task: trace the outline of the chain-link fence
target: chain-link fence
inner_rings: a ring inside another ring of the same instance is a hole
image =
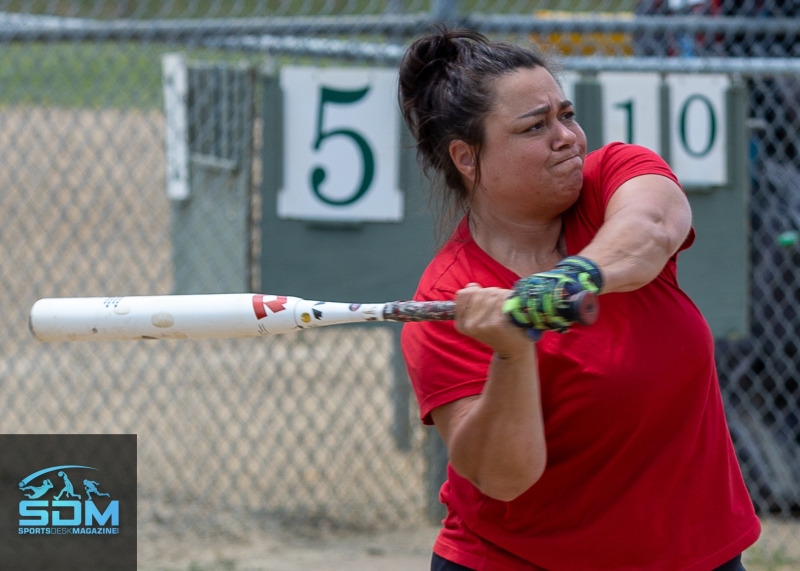
[[[751,219],[750,336],[717,341],[719,372],[732,432],[753,500],[768,529],[775,549],[757,554],[766,565],[800,565],[800,538],[792,519],[800,510],[800,244],[800,158],[798,154],[800,83],[798,6],[790,2],[557,0],[552,2],[420,2],[345,0],[44,2],[0,1],[0,255],[4,270],[1,277],[0,430],[9,433],[139,433],[140,529],[167,523],[174,528],[219,529],[248,522],[282,520],[372,528],[412,525],[422,520],[430,502],[425,432],[419,425],[397,359],[395,330],[382,328],[336,328],[262,340],[180,341],[44,345],[32,340],[27,327],[28,310],[38,297],[174,293],[192,257],[175,255],[181,241],[201,240],[220,276],[237,273],[244,255],[250,288],[258,289],[260,172],[258,111],[254,103],[253,147],[241,165],[209,151],[191,165],[193,180],[202,175],[208,188],[239,188],[231,212],[210,207],[196,215],[208,225],[206,236],[180,237],[173,228],[181,214],[167,197],[162,55],[180,51],[189,61],[224,62],[257,72],[264,64],[397,64],[404,42],[437,20],[517,41],[533,41],[564,56],[565,67],[590,73],[609,69],[716,70],[744,77],[750,92]],[[241,257],[212,246],[228,219],[237,220]]]

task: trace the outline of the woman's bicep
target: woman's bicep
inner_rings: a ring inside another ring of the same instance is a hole
[[[480,395],[474,395],[459,399],[437,407],[431,411],[431,417],[435,426],[446,445],[450,448],[452,436],[459,425],[479,399]]]

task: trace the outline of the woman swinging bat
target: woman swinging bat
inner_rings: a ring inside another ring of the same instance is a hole
[[[403,350],[424,423],[435,425],[449,449],[448,478],[439,495],[448,512],[433,549],[432,570],[613,570],[680,571],[741,570],[740,553],[756,541],[761,528],[744,484],[727,429],[715,368],[713,338],[703,317],[676,282],[677,255],[694,241],[689,204],[675,176],[661,158],[642,147],[613,143],[589,154],[574,108],[544,60],[529,49],[489,41],[476,32],[440,30],[411,44],[400,69],[400,101],[406,122],[416,138],[419,158],[464,217],[421,277],[415,300],[456,299],[456,322],[406,323],[403,333]],[[600,293],[600,318],[590,327],[575,324],[553,310],[552,300],[584,291]],[[547,330],[536,343],[522,332],[528,327]]]

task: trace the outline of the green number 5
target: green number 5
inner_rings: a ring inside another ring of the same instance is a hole
[[[367,141],[358,133],[349,129],[338,129],[327,131],[323,130],[325,104],[349,105],[358,102],[368,93],[370,87],[368,86],[361,90],[349,91],[338,90],[325,87],[321,87],[321,95],[317,118],[316,137],[312,146],[313,150],[317,151],[325,140],[337,136],[348,137],[356,144],[362,156],[363,162],[363,170],[360,184],[356,190],[350,195],[340,199],[325,196],[320,188],[326,177],[326,170],[319,166],[313,169],[311,176],[311,187],[314,194],[325,203],[336,206],[343,206],[351,204],[358,200],[365,194],[372,184],[375,168],[374,155]]]

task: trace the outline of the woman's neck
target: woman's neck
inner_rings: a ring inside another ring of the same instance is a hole
[[[478,211],[472,210],[469,214],[470,232],[477,245],[494,259],[520,276],[524,276],[552,269],[566,254],[562,230],[562,219],[560,215],[546,220],[516,220],[493,211]]]

